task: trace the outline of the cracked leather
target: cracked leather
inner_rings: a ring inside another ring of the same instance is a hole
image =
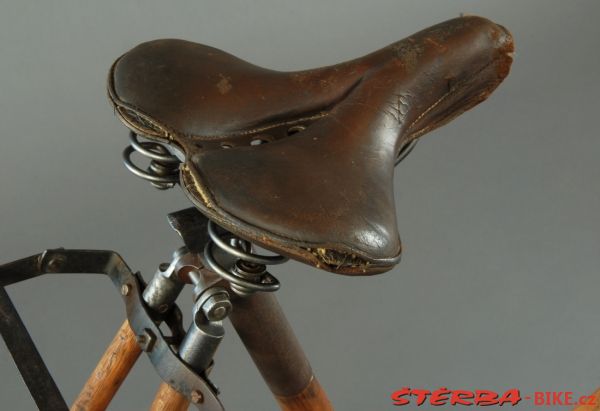
[[[353,275],[367,275],[387,271],[399,262],[401,251],[393,189],[394,163],[399,152],[407,143],[444,124],[487,98],[508,74],[512,61],[513,39],[506,29],[486,19],[472,16],[458,18],[438,24],[363,57],[332,66],[297,72],[280,72],[259,67],[217,49],[183,40],[157,40],[141,44],[119,58],[112,67],[109,76],[109,97],[122,121],[136,133],[176,145],[186,155],[181,167],[181,187],[200,211],[226,229],[267,249],[332,272]]]

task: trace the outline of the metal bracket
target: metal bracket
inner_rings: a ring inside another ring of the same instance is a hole
[[[181,326],[181,312],[175,304],[167,313],[157,314],[149,310],[144,302],[142,295],[145,284],[140,275],[132,272],[120,255],[112,251],[90,250],[76,250],[54,249],[0,266],[0,288],[5,286],[46,274],[63,274],[68,273],[91,274],[105,274],[110,278],[124,300],[128,319],[131,327],[136,335],[146,337],[149,341],[143,341],[146,353],[160,377],[191,401],[201,411],[224,411],[224,407],[217,397],[218,393],[216,388],[205,376],[196,374],[179,358],[169,345],[183,333]],[[163,321],[167,323],[174,336],[168,337],[163,334],[159,326]]]
[[[0,286],[0,332],[14,361],[38,408],[43,411],[68,411],[69,409],[28,332],[17,311],[4,288]]]

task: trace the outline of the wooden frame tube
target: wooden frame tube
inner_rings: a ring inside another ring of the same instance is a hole
[[[190,404],[187,398],[163,381],[158,389],[149,411],[184,411],[188,410]]]
[[[233,325],[268,386],[278,402],[283,411],[332,411],[333,409],[324,391],[314,376],[309,363],[302,349],[275,296],[270,293],[256,293],[246,297],[240,298],[236,297],[233,302],[234,307],[229,317]]]
[[[90,376],[82,390],[71,406],[71,411],[100,411],[105,410],[139,357],[141,353],[141,349],[137,343],[135,334],[131,329],[129,323],[126,319],[119,329],[117,333]]]
[[[587,404],[585,405],[580,405],[576,407],[575,407],[573,411],[599,411],[600,409],[600,389],[598,389],[592,394],[587,398]]]

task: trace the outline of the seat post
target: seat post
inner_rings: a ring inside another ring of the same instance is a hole
[[[333,411],[333,408],[325,392],[319,384],[303,351],[274,294],[270,293],[258,292],[245,297],[234,296],[233,302],[234,308],[229,317],[241,340],[245,346],[264,379],[283,411]]]

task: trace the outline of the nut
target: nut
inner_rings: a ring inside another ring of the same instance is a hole
[[[123,296],[127,296],[130,294],[132,287],[130,284],[126,283],[121,286],[121,293]]]
[[[204,399],[203,396],[202,392],[201,392],[198,390],[193,390],[191,393],[191,401],[196,404],[202,403]]]
[[[139,344],[143,351],[147,352],[151,352],[154,347],[156,340],[156,336],[152,330],[145,328],[143,334],[137,336],[136,342]]]
[[[218,321],[222,320],[228,316],[231,311],[232,307],[228,294],[224,292],[220,292],[209,297],[202,304],[201,309],[204,314],[209,321]]]
[[[51,272],[59,272],[64,266],[66,262],[66,256],[65,256],[61,254],[57,254],[51,258],[48,262],[46,266],[48,271]]]

